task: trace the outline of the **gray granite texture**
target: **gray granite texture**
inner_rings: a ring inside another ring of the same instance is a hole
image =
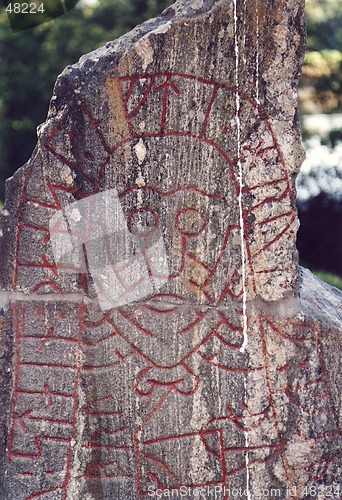
[[[342,325],[342,294],[299,268],[295,243],[297,227],[294,180],[303,159],[297,111],[297,88],[305,45],[304,1],[296,0],[270,1],[179,0],[161,15],[68,67],[57,80],[46,123],[39,127],[37,147],[28,163],[7,182],[6,206],[1,215],[1,333],[0,356],[1,406],[0,497],[5,500],[95,500],[169,498],[247,499],[339,497],[341,396],[339,359]]]

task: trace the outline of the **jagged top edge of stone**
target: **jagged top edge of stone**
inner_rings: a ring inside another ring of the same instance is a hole
[[[231,0],[177,0],[175,3],[165,9],[158,17],[152,18],[137,26],[134,29],[115,40],[107,42],[104,46],[100,47],[81,57],[78,62],[70,66],[70,68],[82,68],[88,64],[97,63],[100,57],[108,55],[112,55],[120,51],[126,43],[134,43],[146,35],[156,34],[163,34],[171,28],[175,21],[185,18],[190,18],[194,19],[204,14],[209,14],[212,8],[216,8],[223,4],[231,3]]]
[[[62,107],[72,100],[74,86],[72,82],[77,85],[79,78],[87,78],[87,82],[88,86],[92,84],[91,76],[106,73],[111,70],[114,72],[120,60],[125,54],[127,50],[132,48],[139,41],[145,37],[163,35],[173,27],[173,25],[187,19],[196,20],[194,19],[209,16],[215,10],[221,6],[231,4],[233,0],[176,0],[176,2],[167,8],[157,17],[148,20],[141,24],[136,26],[133,30],[112,41],[109,41],[104,45],[82,56],[78,62],[67,66],[61,74],[57,78],[49,108],[47,119],[54,117]]]

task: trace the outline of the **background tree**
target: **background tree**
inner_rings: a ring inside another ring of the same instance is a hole
[[[317,275],[342,289],[342,154],[342,128],[338,125],[331,125],[331,129],[323,131],[319,126],[324,120],[333,123],[332,115],[336,114],[334,122],[342,121],[342,15],[341,2],[333,0],[306,0],[308,37],[301,86],[299,94],[302,113],[317,114],[315,120],[318,129],[302,129],[309,160],[310,169],[299,175],[298,184],[299,190],[298,211],[301,224],[298,234],[297,244],[301,263],[314,270]],[[304,187],[307,194],[303,199],[300,194]],[[336,276],[328,276],[327,271]],[[329,115],[322,117],[321,113]]]
[[[302,111],[309,113],[315,112],[328,113],[342,111],[342,10],[340,0],[306,0],[307,22],[307,44],[301,86],[300,99]]]
[[[4,189],[5,179],[9,177],[29,159],[36,142],[36,127],[45,120],[49,102],[57,76],[69,64],[75,63],[80,56],[120,36],[145,20],[156,15],[173,2],[170,0],[99,0],[95,5],[79,4],[67,14],[52,21],[24,31],[12,33],[5,8],[1,8],[0,17],[0,190],[0,200],[4,198]]]

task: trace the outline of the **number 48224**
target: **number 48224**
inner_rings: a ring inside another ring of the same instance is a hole
[[[11,3],[6,7],[6,11],[10,13],[19,14],[27,14],[44,13],[45,9],[44,10],[44,5],[42,2],[39,6],[35,3]]]

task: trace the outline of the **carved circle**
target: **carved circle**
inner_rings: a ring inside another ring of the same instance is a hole
[[[197,236],[205,229],[206,225],[206,220],[203,214],[199,211],[193,208],[184,208],[177,213],[176,218],[176,227],[181,234],[185,236]]]

